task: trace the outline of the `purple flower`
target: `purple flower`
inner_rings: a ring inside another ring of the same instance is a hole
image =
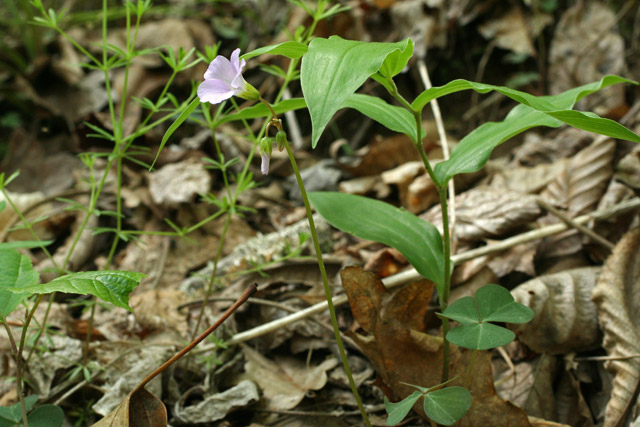
[[[261,155],[262,160],[261,167],[261,171],[263,175],[268,175],[270,162],[270,155],[267,153],[262,153],[262,157]]]
[[[198,89],[197,94],[202,102],[207,102],[214,104],[220,103],[235,96],[250,100],[255,100],[259,99],[259,92],[251,85],[245,81],[242,75],[242,70],[246,63],[245,59],[239,60],[240,49],[236,49],[232,52],[230,60],[224,57],[219,55],[212,61],[204,75],[205,81],[201,83]]]

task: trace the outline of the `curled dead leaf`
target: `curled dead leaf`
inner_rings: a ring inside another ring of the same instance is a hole
[[[640,307],[640,228],[635,228],[627,233],[616,246],[612,254],[603,267],[601,275],[593,292],[593,299],[599,311],[599,321],[604,334],[603,345],[609,356],[617,358],[604,363],[605,368],[614,375],[611,397],[606,407],[604,427],[617,425],[629,407],[637,407],[636,387],[640,378],[640,360],[636,356],[640,351],[639,320],[638,315]]]
[[[535,314],[534,320],[526,324],[510,325],[511,329],[516,333],[519,339],[534,351],[553,354],[575,352],[595,348],[600,344],[600,338],[596,319],[597,309],[591,298],[591,293],[594,288],[600,272],[599,267],[590,267],[570,270],[533,279],[520,285],[511,292],[515,300],[531,308]]]
[[[145,427],[149,426],[160,427],[168,425],[167,413],[166,408],[162,402],[146,389],[142,388],[131,393],[114,409],[109,414],[93,425],[93,427]]]

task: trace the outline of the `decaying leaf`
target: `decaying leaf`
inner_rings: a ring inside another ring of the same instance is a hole
[[[180,162],[167,165],[149,175],[149,190],[155,203],[171,207],[174,207],[181,203],[190,202],[199,194],[204,194],[209,191],[211,184],[211,177],[202,164],[198,159],[193,158]]]
[[[600,270],[597,266],[566,271],[533,279],[520,285],[511,292],[515,300],[531,308],[535,314],[534,319],[529,323],[510,326],[521,341],[534,351],[555,354],[581,351],[597,347],[601,343],[596,319],[597,311],[595,304],[591,300],[591,293],[595,286]]]
[[[598,309],[599,321],[604,334],[603,345],[609,356],[619,358],[605,362],[605,366],[614,376],[612,393],[605,412],[605,426],[617,426],[627,407],[637,407],[638,402],[634,392],[640,379],[640,359],[636,358],[640,350],[640,337],[638,333],[640,326],[638,314],[640,310],[640,228],[635,228],[626,234],[617,245],[604,267],[593,293],[593,299]],[[632,397],[636,400],[631,402]]]
[[[549,73],[550,89],[554,95],[570,88],[596,80],[607,74],[619,74],[624,73],[625,66],[624,41],[617,29],[615,13],[607,3],[601,1],[577,2],[573,7],[565,11],[556,27],[550,50],[549,62],[550,66]],[[590,109],[594,106],[605,112],[624,103],[624,87],[618,85],[606,88],[590,97],[585,98],[576,105],[578,110]]]
[[[496,45],[504,49],[508,49],[518,54],[530,56],[535,56],[535,50],[529,34],[527,30],[527,23],[520,7],[516,6],[511,8],[508,12],[496,19],[491,20],[479,26],[479,31],[485,39],[493,39]]]
[[[277,358],[273,361],[264,357],[258,352],[244,345],[243,350],[246,360],[245,367],[246,377],[258,384],[262,391],[267,408],[273,410],[285,410],[293,408],[303,399],[309,390],[319,390],[325,386],[327,379],[326,371],[336,366],[338,362],[335,358],[330,358],[313,367],[307,367],[304,362],[294,358],[288,357]]]
[[[166,409],[163,403],[151,393],[143,388],[129,394],[122,402],[105,417],[93,425],[95,427],[158,427],[167,426],[168,422]]]
[[[468,242],[473,242],[488,237],[497,237],[502,236],[520,226],[536,219],[541,213],[534,196],[525,195],[515,192],[484,187],[478,187],[461,194],[456,199],[456,215],[455,234],[458,239]],[[436,206],[430,210],[422,217],[431,222],[440,230],[442,229],[442,216],[440,208]]]
[[[440,383],[442,364],[442,338],[425,333],[425,315],[435,285],[428,281],[415,282],[392,292],[387,290],[379,279],[372,273],[363,271],[360,267],[348,267],[341,272],[342,281],[355,319],[369,335],[349,333],[374,366],[384,386],[385,393],[394,401],[405,397],[416,390],[404,383],[428,387]],[[478,352],[470,387],[473,397],[472,407],[457,425],[466,426],[488,425],[497,426],[529,426],[525,413],[514,405],[499,398],[494,389],[489,352]],[[451,384],[462,385],[462,379],[470,361],[472,351],[461,351],[455,346],[451,347],[451,377],[460,377]],[[423,415],[421,405],[416,405],[415,410]]]
[[[236,385],[220,393],[211,394],[198,403],[183,408],[179,408],[176,415],[182,422],[191,424],[212,422],[222,419],[229,413],[235,409],[242,408],[258,401],[259,397],[258,388],[254,382],[246,380],[242,380]]]
[[[572,157],[563,174],[559,175],[545,190],[540,196],[563,209],[571,217],[581,215],[589,212],[595,208],[607,187],[613,173],[612,162],[615,151],[615,141],[603,137],[597,137],[593,143]],[[543,240],[540,251],[547,257],[573,254],[582,248],[581,238],[576,230],[572,230]],[[543,222],[548,223],[559,222],[556,217],[547,217]]]

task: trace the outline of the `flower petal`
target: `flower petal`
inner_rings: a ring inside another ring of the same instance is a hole
[[[230,62],[235,69],[238,74],[240,74],[246,63],[245,59],[239,60],[240,49],[238,48],[232,52],[230,59]]]
[[[261,171],[263,175],[268,175],[269,169],[270,160],[270,156],[266,153],[262,153]]]
[[[206,80],[199,85],[197,92],[197,94],[201,102],[209,102],[212,104],[220,103],[225,100],[229,99],[233,96],[235,91],[223,82],[219,80],[213,79],[211,80]]]
[[[211,63],[208,68],[204,75],[204,80],[214,80],[212,79],[220,80],[228,84],[230,84],[240,73],[232,63],[226,58],[222,56],[217,56]]]

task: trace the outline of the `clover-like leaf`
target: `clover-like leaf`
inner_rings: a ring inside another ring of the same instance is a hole
[[[480,314],[483,321],[492,322],[525,323],[533,320],[534,312],[528,307],[515,301],[510,291],[501,286],[493,284],[489,284],[477,290],[475,297]]]
[[[400,401],[395,403],[388,401],[386,397],[384,399],[385,409],[389,416],[386,421],[387,426],[392,426],[398,424],[404,419],[411,409],[416,402],[422,395],[419,391],[415,391],[404,399]]]
[[[515,338],[515,334],[509,330],[488,322],[526,323],[535,316],[531,309],[515,301],[510,292],[499,285],[489,284],[477,290],[474,298],[468,297],[461,298],[453,303],[444,311],[443,316],[459,322],[463,325],[448,332],[446,338],[449,342],[465,348],[480,350],[484,350],[501,346],[510,342]]]
[[[2,249],[0,252],[0,316],[5,317],[9,315],[22,301],[30,295],[29,291],[25,289],[38,283],[39,277],[38,273],[33,270],[31,260],[14,249]],[[9,288],[13,288],[17,291],[10,291]]]
[[[486,322],[479,322],[468,325],[465,325],[454,328],[448,332],[446,339],[450,342],[464,348],[476,350],[486,350],[502,346],[507,344],[515,339],[515,334],[511,331],[505,328]]]
[[[425,412],[429,418],[439,424],[446,425],[452,425],[463,417],[472,405],[472,397],[470,392],[465,388],[458,386],[451,386],[425,394],[424,407]]]
[[[38,284],[21,287],[9,288],[10,291],[17,292],[29,292],[39,294],[55,292],[63,292],[81,294],[91,294],[117,306],[132,311],[128,303],[129,295],[140,282],[145,275],[141,273],[135,272],[108,270],[102,271],[94,271],[74,273],[59,277],[46,284]]]

